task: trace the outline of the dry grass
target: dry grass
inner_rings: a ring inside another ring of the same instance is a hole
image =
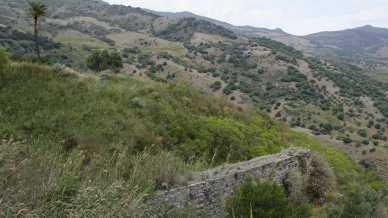
[[[109,48],[109,45],[102,41],[92,37],[92,36],[73,30],[65,30],[67,31],[62,31],[57,34],[54,38],[54,41],[60,42],[64,44],[73,46],[77,47],[88,46],[94,48]]]

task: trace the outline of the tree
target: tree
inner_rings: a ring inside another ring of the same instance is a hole
[[[29,11],[28,9],[29,14],[33,19],[34,30],[34,34],[36,47],[36,53],[39,60],[40,58],[40,52],[38,34],[38,24],[39,18],[40,18],[47,15],[47,6],[43,3],[37,0],[35,0],[30,2],[29,3]]]
[[[102,71],[109,69],[116,71],[117,71],[123,67],[121,56],[117,51],[113,51],[110,53],[106,50],[96,50],[88,57],[87,61],[87,65],[89,69],[99,72]]]
[[[120,53],[116,52],[118,51],[113,51],[112,53],[111,51],[110,58],[110,63],[111,67],[115,70],[121,69],[123,66],[122,61],[122,57],[121,59]]]
[[[100,52],[98,51],[94,51],[87,59],[87,65],[89,69],[96,71],[101,71],[99,70],[103,67],[101,67],[100,58]]]
[[[217,91],[221,89],[222,87],[222,83],[220,81],[216,81],[209,87],[213,89],[213,91]]]

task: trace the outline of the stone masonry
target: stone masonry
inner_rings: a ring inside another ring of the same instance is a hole
[[[194,175],[195,180],[191,181],[187,186],[180,187],[169,190],[156,193],[153,197],[149,199],[147,203],[153,210],[157,211],[162,208],[167,209],[183,208],[189,206],[195,210],[198,214],[205,212],[215,216],[225,213],[224,208],[225,199],[241,184],[245,177],[250,176],[257,179],[270,180],[282,185],[288,173],[294,170],[298,170],[304,175],[308,175],[308,171],[312,153],[308,150],[292,148],[284,151],[278,154],[274,155],[259,157],[248,161],[226,165],[195,174]]]

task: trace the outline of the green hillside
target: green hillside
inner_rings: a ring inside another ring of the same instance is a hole
[[[185,183],[190,176],[190,172],[206,169],[227,162],[234,162],[258,156],[277,152],[289,146],[294,145],[310,148],[324,157],[336,174],[338,185],[333,198],[321,207],[316,207],[316,217],[343,209],[336,205],[346,205],[346,196],[354,191],[365,190],[370,194],[381,188],[381,182],[366,175],[344,154],[330,145],[324,145],[303,134],[291,131],[283,124],[272,120],[267,116],[251,110],[237,107],[221,99],[205,95],[184,83],[178,82],[161,83],[150,81],[142,81],[123,75],[107,75],[99,77],[92,74],[80,74],[72,70],[28,63],[13,63],[0,71],[0,134],[3,139],[0,145],[0,200],[0,216],[11,217],[17,214],[26,217],[141,217],[143,213],[142,206],[143,198],[165,184],[171,187]],[[370,202],[372,211],[375,203]]]

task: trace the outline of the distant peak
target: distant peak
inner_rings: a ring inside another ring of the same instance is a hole
[[[376,27],[372,25],[366,25],[362,26],[355,29],[375,29]]]
[[[182,12],[177,12],[180,13],[190,14],[194,15],[195,14],[189,11],[180,11]]]
[[[374,28],[374,26],[372,25],[366,25],[362,27],[366,28]]]
[[[388,29],[383,27],[379,27],[371,25],[364,25],[366,26],[362,26],[354,29],[355,30],[360,30],[366,32],[381,33],[388,34]]]
[[[274,31],[281,33],[286,33],[283,29],[279,28],[275,28]]]
[[[176,14],[178,14],[190,16],[199,16],[191,12],[187,11],[179,11],[181,12],[176,12]]]

